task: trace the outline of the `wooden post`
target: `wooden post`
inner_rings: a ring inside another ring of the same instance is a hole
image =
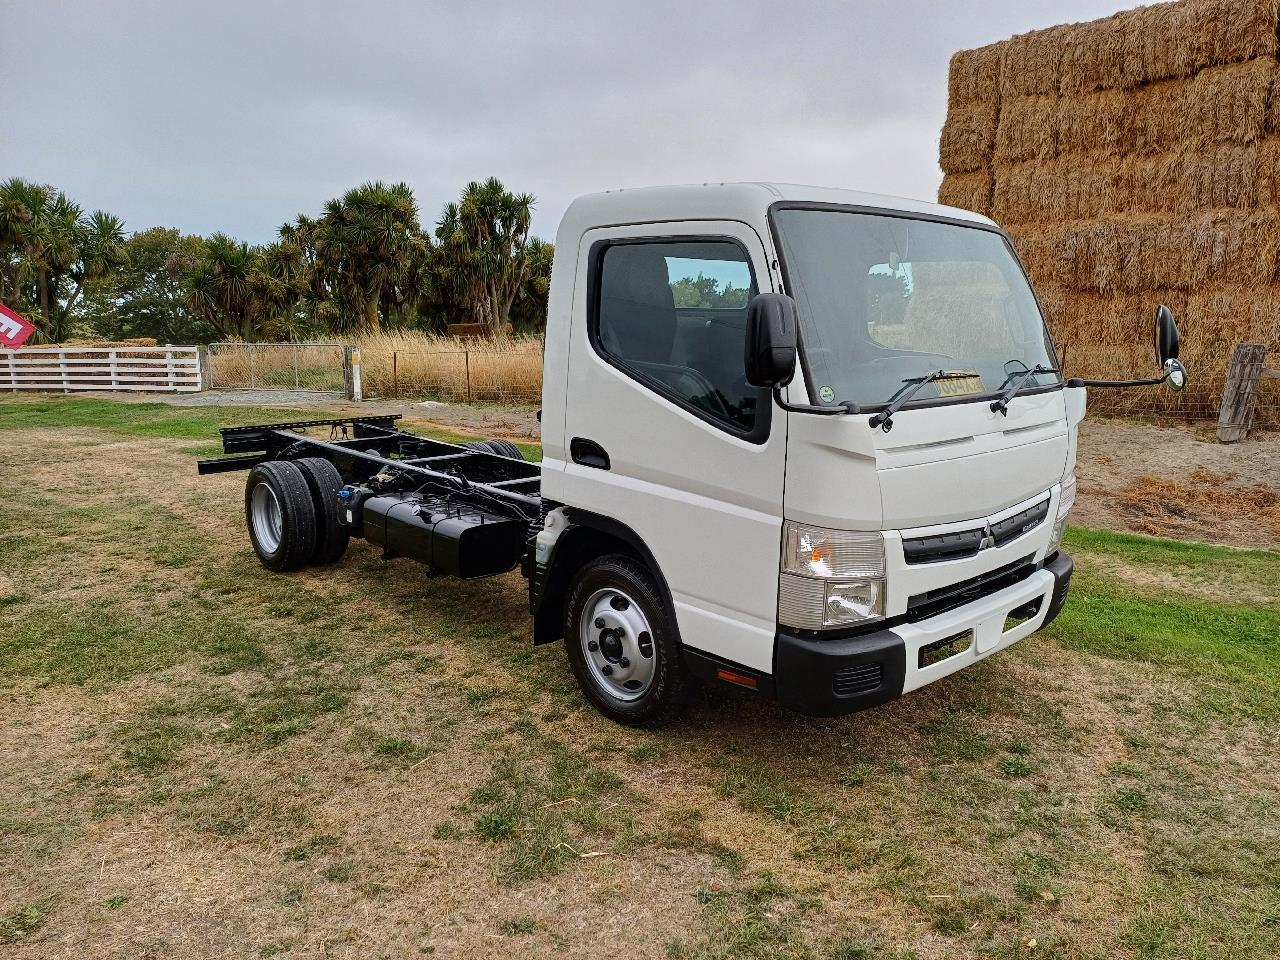
[[[196,354],[198,389],[202,391],[210,389],[211,385],[209,379],[211,370],[209,362],[209,355],[210,351],[208,345],[197,345],[196,350]]]
[[[469,361],[469,351],[464,349],[465,376],[466,378],[466,393],[468,406],[472,404],[472,396]]]
[[[1220,411],[1217,432],[1219,440],[1224,443],[1238,442],[1246,438],[1252,425],[1256,407],[1256,393],[1258,384],[1263,374],[1266,345],[1258,343],[1237,343],[1234,349],[1230,363]]]
[[[355,401],[362,401],[362,386],[360,365],[361,361],[360,352],[357,347],[345,346],[344,351],[343,369],[344,375],[344,386],[347,399]]]
[[[59,351],[59,365],[64,393],[70,393],[69,376],[65,351]]]
[[[392,396],[397,399],[399,398],[398,383],[398,351],[393,351],[393,385]]]

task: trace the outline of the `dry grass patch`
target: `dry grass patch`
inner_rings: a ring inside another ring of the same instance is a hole
[[[1249,486],[1236,483],[1231,476],[1198,467],[1190,473],[1186,481],[1171,478],[1141,477],[1108,496],[1131,517],[1134,527],[1141,532],[1157,536],[1194,539],[1207,527],[1222,523],[1260,526],[1280,536],[1280,491],[1273,486]]]

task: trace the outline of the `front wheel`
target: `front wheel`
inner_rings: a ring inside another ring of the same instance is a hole
[[[602,714],[623,725],[657,727],[674,717],[684,705],[694,682],[681,655],[676,627],[654,577],[642,563],[625,555],[609,555],[592,560],[574,576],[566,600],[564,637],[570,665],[585,696]]]

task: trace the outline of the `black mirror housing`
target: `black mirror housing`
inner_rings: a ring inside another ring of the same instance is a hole
[[[747,333],[745,349],[746,380],[753,386],[763,388],[776,388],[787,384],[794,377],[798,339],[798,322],[795,301],[785,294],[763,293],[751,299],[747,309]]]
[[[1159,366],[1164,369],[1169,361],[1178,359],[1180,350],[1178,329],[1171,310],[1165,304],[1161,304],[1156,308],[1155,327],[1155,347]]]

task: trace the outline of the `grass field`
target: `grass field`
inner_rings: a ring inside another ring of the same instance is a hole
[[[609,725],[581,702],[559,647],[531,648],[519,576],[462,585],[355,544],[339,566],[277,576],[258,566],[242,528],[242,475],[195,476],[194,458],[212,451],[217,424],[282,419],[286,412],[57,400],[0,402],[0,486],[0,954],[9,957],[443,957],[896,958],[1269,958],[1280,951],[1280,556],[1081,529],[1068,534],[1079,570],[1071,604],[1050,631],[888,707],[836,720],[804,719],[730,691],[708,691],[686,720],[656,735]]]

